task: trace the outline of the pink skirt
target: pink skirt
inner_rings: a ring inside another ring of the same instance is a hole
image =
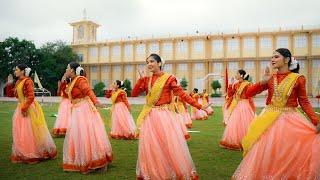
[[[44,132],[44,137],[41,143],[37,142],[34,132],[32,124],[32,120],[29,114],[26,118],[22,114],[20,107],[18,106],[15,111],[13,118],[12,132],[13,138],[12,149],[12,153],[10,158],[13,163],[27,163],[31,164],[39,162],[43,160],[49,159],[53,159],[56,157],[57,153],[56,147],[48,129],[46,122],[43,126],[39,127],[41,132]],[[36,111],[35,105],[33,102],[29,108],[31,108]],[[37,112],[37,115],[40,116],[42,112]],[[41,107],[38,111],[42,111]]]
[[[184,122],[187,128],[192,128],[192,122],[191,117],[188,111],[187,110],[182,114],[184,121]]]
[[[198,178],[194,164],[191,156],[179,122],[177,120],[173,112],[168,109],[161,109],[153,108],[144,121],[141,127],[139,139],[139,146],[137,166],[136,171],[137,175],[137,179],[196,179]]]
[[[71,116],[71,105],[72,107],[71,101],[67,98],[62,98],[59,108],[58,113],[57,120],[56,118],[55,124],[53,130],[53,134],[56,136],[63,136],[66,134],[67,128],[68,128]]]
[[[223,122],[223,124],[226,126],[229,120],[228,112],[229,114],[226,102],[223,107],[222,105]]]
[[[129,111],[127,107],[123,102],[120,102],[115,104],[112,113],[112,118],[111,116],[112,122],[112,126],[110,134],[112,138],[119,139],[135,139],[136,137],[136,126],[134,122],[133,118]]]
[[[189,134],[187,127],[184,122],[184,116],[181,114],[176,113],[177,119],[180,124],[181,128],[181,130],[183,133],[186,140],[189,140],[191,137]]]
[[[209,106],[210,107],[206,108],[206,111],[208,115],[213,115],[214,114],[214,110]]]
[[[241,142],[243,137],[244,137],[252,120],[254,120],[255,114],[250,105],[248,100],[247,99],[243,99],[238,102],[238,103],[234,109],[228,121],[228,123],[224,131],[223,136],[220,142],[221,147],[233,150],[242,150]]]
[[[313,180],[320,179],[320,134],[316,134],[316,127],[298,112],[286,112],[281,114],[271,127],[267,130],[253,146],[244,158],[233,175],[233,179],[249,179],[253,180],[266,179],[286,179],[309,180]]]
[[[207,113],[203,110],[199,109],[201,110],[195,109],[197,108],[192,107],[191,119],[194,120],[207,120],[208,118],[208,117]]]
[[[106,133],[104,124],[102,119],[99,113],[90,101],[91,100],[83,100],[76,104],[73,104],[72,109],[70,126],[69,127],[66,134],[63,149],[63,171],[79,171],[84,174],[98,168],[103,168],[107,165],[112,161],[112,149],[108,137]]]

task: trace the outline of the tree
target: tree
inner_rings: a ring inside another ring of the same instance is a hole
[[[180,82],[180,86],[185,90],[187,89],[188,83],[188,82],[185,77],[183,77]]]
[[[0,43],[0,80],[4,82],[9,74],[13,74],[13,70],[18,64],[25,63],[25,64],[33,69],[39,65],[40,61],[39,51],[35,46],[33,42],[25,40],[20,40],[17,38],[10,37],[1,42]]]
[[[217,89],[220,89],[221,87],[221,85],[219,81],[218,80],[214,80],[211,82],[211,86],[214,91],[214,94],[217,94],[217,91],[216,93]]]
[[[67,43],[60,41],[56,41],[54,42],[49,42],[43,45],[39,50],[40,58],[41,60],[38,66],[35,67],[39,76],[41,82],[44,88],[48,89],[52,94],[56,94],[57,88],[57,84],[58,80],[60,80],[63,75],[68,64],[73,61],[76,61],[77,57],[72,51],[71,47],[65,44]]]
[[[103,97],[105,93],[104,92],[105,84],[102,82],[97,83],[95,86],[94,84],[94,89],[93,90],[96,96],[99,97]]]
[[[132,87],[131,86],[131,82],[127,79],[124,80],[123,89],[124,87],[128,97],[132,96],[131,95]]]

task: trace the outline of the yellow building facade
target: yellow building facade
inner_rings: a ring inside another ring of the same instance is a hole
[[[228,34],[213,34],[189,36],[181,36],[162,38],[138,39],[131,39],[115,41],[96,41],[96,32],[99,25],[91,21],[84,20],[70,24],[73,28],[73,40],[71,46],[73,50],[78,56],[80,62],[85,69],[89,80],[92,86],[99,82],[103,82],[107,87],[118,78],[120,80],[129,79],[134,85],[138,78],[138,69],[144,67],[146,58],[150,53],[158,53],[165,62],[164,70],[175,75],[179,81],[184,77],[187,79],[189,91],[195,87],[201,89],[205,88],[212,92],[210,84],[213,79],[218,79],[222,84],[222,92],[225,86],[224,81],[219,75],[224,75],[226,65],[228,68],[229,78],[235,75],[238,69],[243,69],[251,75],[253,82],[261,80],[264,70],[270,63],[270,59],[274,50],[281,47],[290,49],[294,57],[299,61],[301,69],[300,73],[307,77],[307,93],[314,96],[318,94],[319,79],[320,73],[320,28],[291,30],[281,30],[269,32],[255,32]],[[208,74],[213,74],[217,75],[204,80],[202,79]]]

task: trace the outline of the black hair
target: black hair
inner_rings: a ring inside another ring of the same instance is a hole
[[[80,66],[80,64],[76,62],[70,62],[69,64],[70,68],[74,70],[75,74],[76,73],[76,69]],[[84,70],[81,70],[80,72],[80,76],[83,76],[84,74]]]
[[[19,71],[24,71],[24,75],[26,76],[26,72],[25,69],[29,67],[25,64],[23,63],[20,64],[19,64],[15,67],[17,67],[21,70]],[[31,71],[28,76],[30,77],[31,73]]]
[[[155,60],[158,62],[156,63],[162,63],[161,57],[157,54],[154,53],[150,54],[147,58],[147,59],[151,57]],[[162,64],[160,67],[160,71],[162,68]]]
[[[193,91],[196,91],[194,92],[198,93],[198,89],[196,88],[194,88]]]
[[[244,80],[248,80],[249,78],[249,74],[247,74],[245,70],[241,69],[237,71],[239,72],[239,73]]]
[[[289,58],[288,67],[290,67],[292,60],[292,55],[289,49],[285,48],[279,48],[275,50],[277,52],[283,56],[285,58]],[[299,73],[300,67],[299,63],[297,66],[298,67],[292,70],[289,71],[296,73]]]
[[[119,80],[117,80],[115,81],[119,88],[122,88],[123,87],[123,83],[121,86],[121,81]]]

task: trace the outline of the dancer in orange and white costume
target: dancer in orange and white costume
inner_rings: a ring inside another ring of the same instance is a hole
[[[206,90],[207,89],[203,89],[203,93],[201,94],[202,104],[203,106],[207,106],[209,103],[209,95]],[[208,115],[212,115],[214,114],[214,110],[209,106],[206,110],[206,111]]]
[[[255,116],[255,108],[252,97],[246,96],[246,90],[250,85],[251,83],[247,81],[249,79],[249,75],[244,70],[240,69],[237,73],[235,78],[239,81],[228,88],[228,97],[232,98],[231,104],[227,108],[227,114],[225,114],[228,119],[228,123],[224,131],[223,136],[220,142],[220,146],[228,149],[235,150],[242,150],[241,142],[243,137],[244,137],[251,122]]]
[[[144,72],[139,71],[140,77],[132,92],[132,96],[137,96],[143,92],[147,93],[145,106],[139,116],[137,122],[138,127],[140,127],[139,142],[139,148],[136,172],[138,179],[199,179],[192,159],[185,139],[181,130],[181,125],[177,120],[175,114],[168,108],[172,100],[172,94],[181,98],[193,106],[197,107],[198,109],[205,108],[185,93],[181,87],[177,85],[177,81],[174,76],[163,72],[161,69],[163,65],[160,57],[156,54],[151,54],[146,61],[148,69],[152,72],[152,76],[147,77]]]
[[[29,77],[31,69],[24,64],[19,64],[15,70],[15,75],[18,79],[15,86],[15,94],[19,101],[19,103],[14,113],[13,117],[13,121],[12,132],[13,138],[11,160],[14,163],[36,163],[48,159],[53,159],[56,157],[57,153],[56,147],[48,129],[42,109],[40,105],[34,98],[34,86],[33,82]]]
[[[265,74],[265,80],[247,88],[246,94],[252,96],[260,93],[265,90],[269,90],[266,102],[267,105],[261,113],[251,124],[245,137],[243,138],[242,145],[244,152],[244,158],[233,175],[232,179],[250,179],[254,180],[263,179],[282,179],[313,180],[320,179],[320,139],[319,130],[320,132],[319,118],[315,113],[307,97],[306,90],[306,78],[298,73],[299,69],[299,63],[291,56],[291,52],[287,49],[281,48],[274,51],[271,61],[272,67],[278,71],[270,77],[270,71],[268,67]],[[297,110],[298,102],[311,121],[308,120]]]
[[[110,134],[112,138],[117,139],[135,139],[137,136],[136,129],[137,131],[136,126],[133,120],[133,118],[130,112],[130,105],[129,105],[126,92],[122,89],[123,87],[123,81],[117,80],[111,85],[113,86],[106,91],[106,96],[107,98],[111,98],[112,103],[111,116],[112,125]]]
[[[191,110],[191,119],[194,120],[206,120],[208,119],[208,115],[206,111],[201,109],[199,109],[192,107]],[[196,102],[200,103],[200,95],[198,93],[198,89],[196,88],[194,88],[192,93],[190,95]]]
[[[58,113],[54,126],[53,131],[53,135],[58,136],[63,136],[65,135],[70,122],[71,116],[71,109],[72,105],[70,99],[69,99],[67,94],[66,91],[67,86],[70,81],[71,80],[64,75],[58,85],[58,95],[62,96],[60,97],[62,98],[59,106]]]
[[[97,99],[89,85],[88,80],[83,75],[84,71],[77,62],[72,62],[67,66],[66,73],[67,78],[71,78],[71,82],[67,89],[68,96],[72,104],[72,108],[70,125],[66,134],[63,149],[63,171],[79,171],[84,174],[88,173],[93,170],[100,169],[104,169],[112,160],[112,148],[105,130],[105,127],[102,119],[96,107],[104,107]]]

